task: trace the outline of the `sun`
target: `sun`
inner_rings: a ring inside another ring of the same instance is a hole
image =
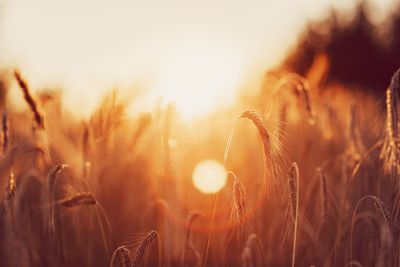
[[[214,160],[206,160],[197,164],[193,172],[192,180],[194,185],[197,189],[203,193],[208,194],[215,193],[219,191],[226,185],[227,179],[227,175],[224,166],[220,163]]]
[[[185,120],[191,120],[198,117],[205,116],[217,110],[219,107],[228,105],[234,101],[235,93],[239,87],[242,80],[242,65],[239,58],[223,51],[200,48],[196,49],[195,48],[185,51],[181,51],[170,61],[166,65],[160,76],[155,83],[152,91],[165,102],[174,104],[180,116]]]

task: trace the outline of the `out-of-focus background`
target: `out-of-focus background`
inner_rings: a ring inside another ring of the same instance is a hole
[[[287,57],[288,51],[295,49],[300,36],[305,37],[307,27],[312,33],[302,40],[304,45],[299,52],[305,59],[289,61],[291,66],[304,72],[316,52],[326,46],[328,53],[334,57],[333,68],[346,81],[352,79],[348,73],[357,68],[357,79],[375,79],[368,72],[364,73],[358,66],[381,64],[396,57],[385,50],[395,51],[398,34],[390,34],[391,21],[390,17],[398,12],[396,1],[386,0],[366,1],[330,0],[276,1],[188,1],[172,0],[130,1],[88,0],[83,1],[15,0],[1,2],[0,62],[4,67],[17,66],[23,71],[34,89],[45,88],[62,88],[66,105],[81,115],[88,116],[109,88],[117,88],[129,97],[140,95],[143,99],[134,105],[138,108],[150,110],[161,96],[166,102],[175,101],[188,118],[215,110],[218,105],[231,105],[240,89],[260,82],[266,70],[280,65]],[[380,78],[371,81],[373,86],[388,80],[380,73]],[[328,30],[334,25],[344,27],[337,36],[335,31]],[[381,47],[376,45],[369,39],[379,37]],[[337,53],[346,53],[342,60],[335,58]],[[386,69],[378,68],[381,73],[387,73]],[[362,16],[356,16],[362,6]],[[191,101],[199,104],[184,104]]]

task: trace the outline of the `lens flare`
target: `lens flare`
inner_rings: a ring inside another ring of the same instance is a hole
[[[194,185],[197,189],[203,193],[208,194],[215,193],[221,190],[226,184],[227,180],[227,176],[226,171],[223,165],[217,161],[211,160],[206,160],[197,164],[193,172],[192,180]]]

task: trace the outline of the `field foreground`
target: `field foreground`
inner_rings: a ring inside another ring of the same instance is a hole
[[[126,105],[115,92],[108,96],[88,120],[73,117],[63,105],[59,96],[48,92],[32,95],[28,81],[17,71],[1,85],[2,135],[2,156],[0,160],[0,266],[296,266],[400,266],[399,216],[400,208],[400,179],[399,107],[400,69],[388,83],[386,100],[367,95],[360,90],[348,90],[342,85],[325,86],[319,71],[305,78],[291,72],[273,71],[267,73],[263,85],[255,95],[242,96],[233,107],[187,123],[172,105],[158,107],[152,112],[130,117],[126,115]],[[192,174],[197,164],[207,160],[218,161],[228,182],[217,189],[214,179],[202,180],[215,174],[214,169],[206,166],[196,177],[201,185],[192,183]],[[28,106],[25,112],[15,111],[6,95],[10,83],[17,83]]]

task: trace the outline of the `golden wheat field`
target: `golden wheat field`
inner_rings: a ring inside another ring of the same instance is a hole
[[[363,31],[366,20],[359,20],[340,29],[331,26],[329,39],[323,47],[312,38],[311,44],[318,43],[317,48],[302,43],[276,67],[263,70],[260,84],[247,83],[231,105],[217,107],[207,113],[194,116],[190,112],[204,111],[211,102],[187,95],[179,95],[173,99],[181,102],[159,100],[150,110],[142,108],[131,113],[128,98],[117,89],[109,90],[89,116],[80,116],[79,106],[68,107],[60,92],[69,88],[37,90],[24,71],[24,67],[4,66],[0,76],[0,110],[2,114],[0,126],[0,266],[95,266],[126,267],[136,266],[169,267],[241,266],[246,267],[275,266],[378,266],[400,266],[400,128],[399,113],[400,89],[399,24],[400,11],[394,21],[391,42],[376,58],[391,60],[385,65],[349,63],[357,53],[348,51],[346,47],[360,51],[365,47],[375,47],[359,36],[369,36],[370,31]],[[178,68],[178,79],[192,78],[184,69]],[[379,72],[383,78],[374,84],[374,74]],[[350,82],[361,76],[362,85]],[[218,77],[218,66],[214,69],[210,64],[210,69]],[[208,86],[205,78],[198,86]],[[361,10],[356,18],[364,18]],[[83,98],[77,91],[76,99]],[[306,70],[301,66],[308,61]],[[324,22],[316,28],[323,29]]]

